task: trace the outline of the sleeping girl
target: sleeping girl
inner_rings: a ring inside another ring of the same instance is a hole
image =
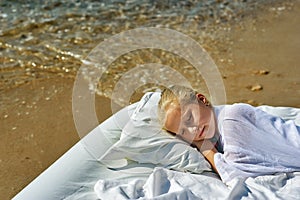
[[[213,106],[204,95],[198,93],[192,89],[182,86],[174,86],[162,92],[158,107],[159,118],[162,125],[165,130],[172,134],[196,147],[210,163],[214,171],[218,173],[223,181],[227,182],[235,177],[252,177],[262,175],[300,171],[300,128],[291,120],[286,121],[278,117],[268,114],[260,109],[247,104],[238,103],[238,104],[219,106]]]

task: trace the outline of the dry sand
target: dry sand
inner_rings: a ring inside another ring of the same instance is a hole
[[[1,150],[0,162],[1,178],[0,199],[10,199],[43,171],[79,140],[72,117],[72,95],[73,79],[57,78],[31,82],[18,87],[0,91],[0,132],[2,137],[0,146]],[[278,106],[287,106],[300,107],[300,83],[299,79],[300,71],[300,59],[298,55],[300,51],[300,2],[291,10],[287,10],[262,13],[255,21],[251,20],[245,22],[243,27],[233,26],[230,31],[224,31],[224,35],[234,42],[229,44],[222,53],[217,56],[213,56],[224,78],[228,103],[239,102],[247,102],[258,105],[263,104]],[[99,96],[97,104],[105,105],[98,109],[99,118],[101,122],[110,115],[110,100]],[[274,12],[281,12],[278,16],[274,18]]]
[[[299,55],[300,45],[300,3],[298,2],[292,11],[287,10],[283,12],[276,17],[275,11],[264,14],[254,22],[252,20],[245,23],[244,30],[236,26],[230,33],[231,40],[235,42],[229,47],[230,49],[225,57],[230,58],[232,62],[224,64],[226,67],[221,69],[221,73],[226,77],[224,80],[226,87],[228,102],[234,102],[243,101],[258,105],[265,104],[276,106],[287,106],[300,107],[300,81],[299,77],[300,73],[300,59]],[[224,65],[219,62],[219,66]]]

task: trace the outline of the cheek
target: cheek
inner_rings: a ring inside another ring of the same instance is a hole
[[[206,111],[201,111],[203,112],[199,113],[199,117],[198,119],[200,123],[200,125],[210,124],[209,123],[209,122],[211,118],[210,112],[209,112],[205,110]]]
[[[208,109],[205,114],[206,116],[206,120],[207,122],[211,122],[213,120],[213,116],[212,111]]]
[[[205,117],[204,113],[202,113],[197,109],[198,110],[195,109],[192,114],[193,114],[194,120],[195,122],[199,122],[200,120],[200,123],[203,118],[204,115]]]
[[[214,117],[210,118],[209,122],[209,126],[208,129],[207,138],[212,138],[214,136],[216,129],[216,124],[214,118],[212,118]]]

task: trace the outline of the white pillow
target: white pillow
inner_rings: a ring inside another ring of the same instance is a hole
[[[127,165],[126,158],[141,163],[150,163],[172,169],[183,171],[189,171],[195,173],[201,173],[204,171],[211,171],[210,164],[205,159],[200,152],[193,148],[183,141],[176,138],[167,133],[166,131],[162,130],[157,117],[157,107],[160,96],[160,92],[153,92],[151,93],[146,93],[139,102],[129,121],[122,130],[120,140],[113,145],[100,159],[100,161],[112,167],[119,167]]]
[[[272,115],[281,117],[282,119],[287,120],[293,120],[297,126],[300,126],[300,108],[290,107],[275,107],[266,105],[262,105],[262,106],[257,107],[264,111]]]

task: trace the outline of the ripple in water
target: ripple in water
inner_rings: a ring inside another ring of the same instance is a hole
[[[22,84],[35,79],[42,79],[60,76],[74,78],[77,71],[91,50],[103,40],[123,31],[140,27],[162,27],[174,29],[188,35],[205,47],[213,48],[210,44],[217,40],[222,41],[224,47],[228,41],[218,34],[218,30],[230,29],[231,24],[239,22],[245,17],[254,15],[255,11],[261,8],[273,6],[277,3],[286,2],[276,0],[262,1],[247,0],[241,1],[228,1],[224,0],[214,1],[189,1],[167,0],[162,1],[144,0],[126,0],[94,1],[66,0],[60,1],[56,0],[40,1],[15,1],[3,0],[0,4],[0,22],[1,26],[0,35],[0,90]],[[191,65],[184,60],[171,53],[160,50],[142,50],[129,53],[116,60],[102,78],[98,85],[100,93],[110,96],[115,84],[126,71],[137,65],[152,62],[171,66],[187,77],[197,86],[205,86],[203,81],[195,71]],[[214,54],[219,52],[214,49]]]

